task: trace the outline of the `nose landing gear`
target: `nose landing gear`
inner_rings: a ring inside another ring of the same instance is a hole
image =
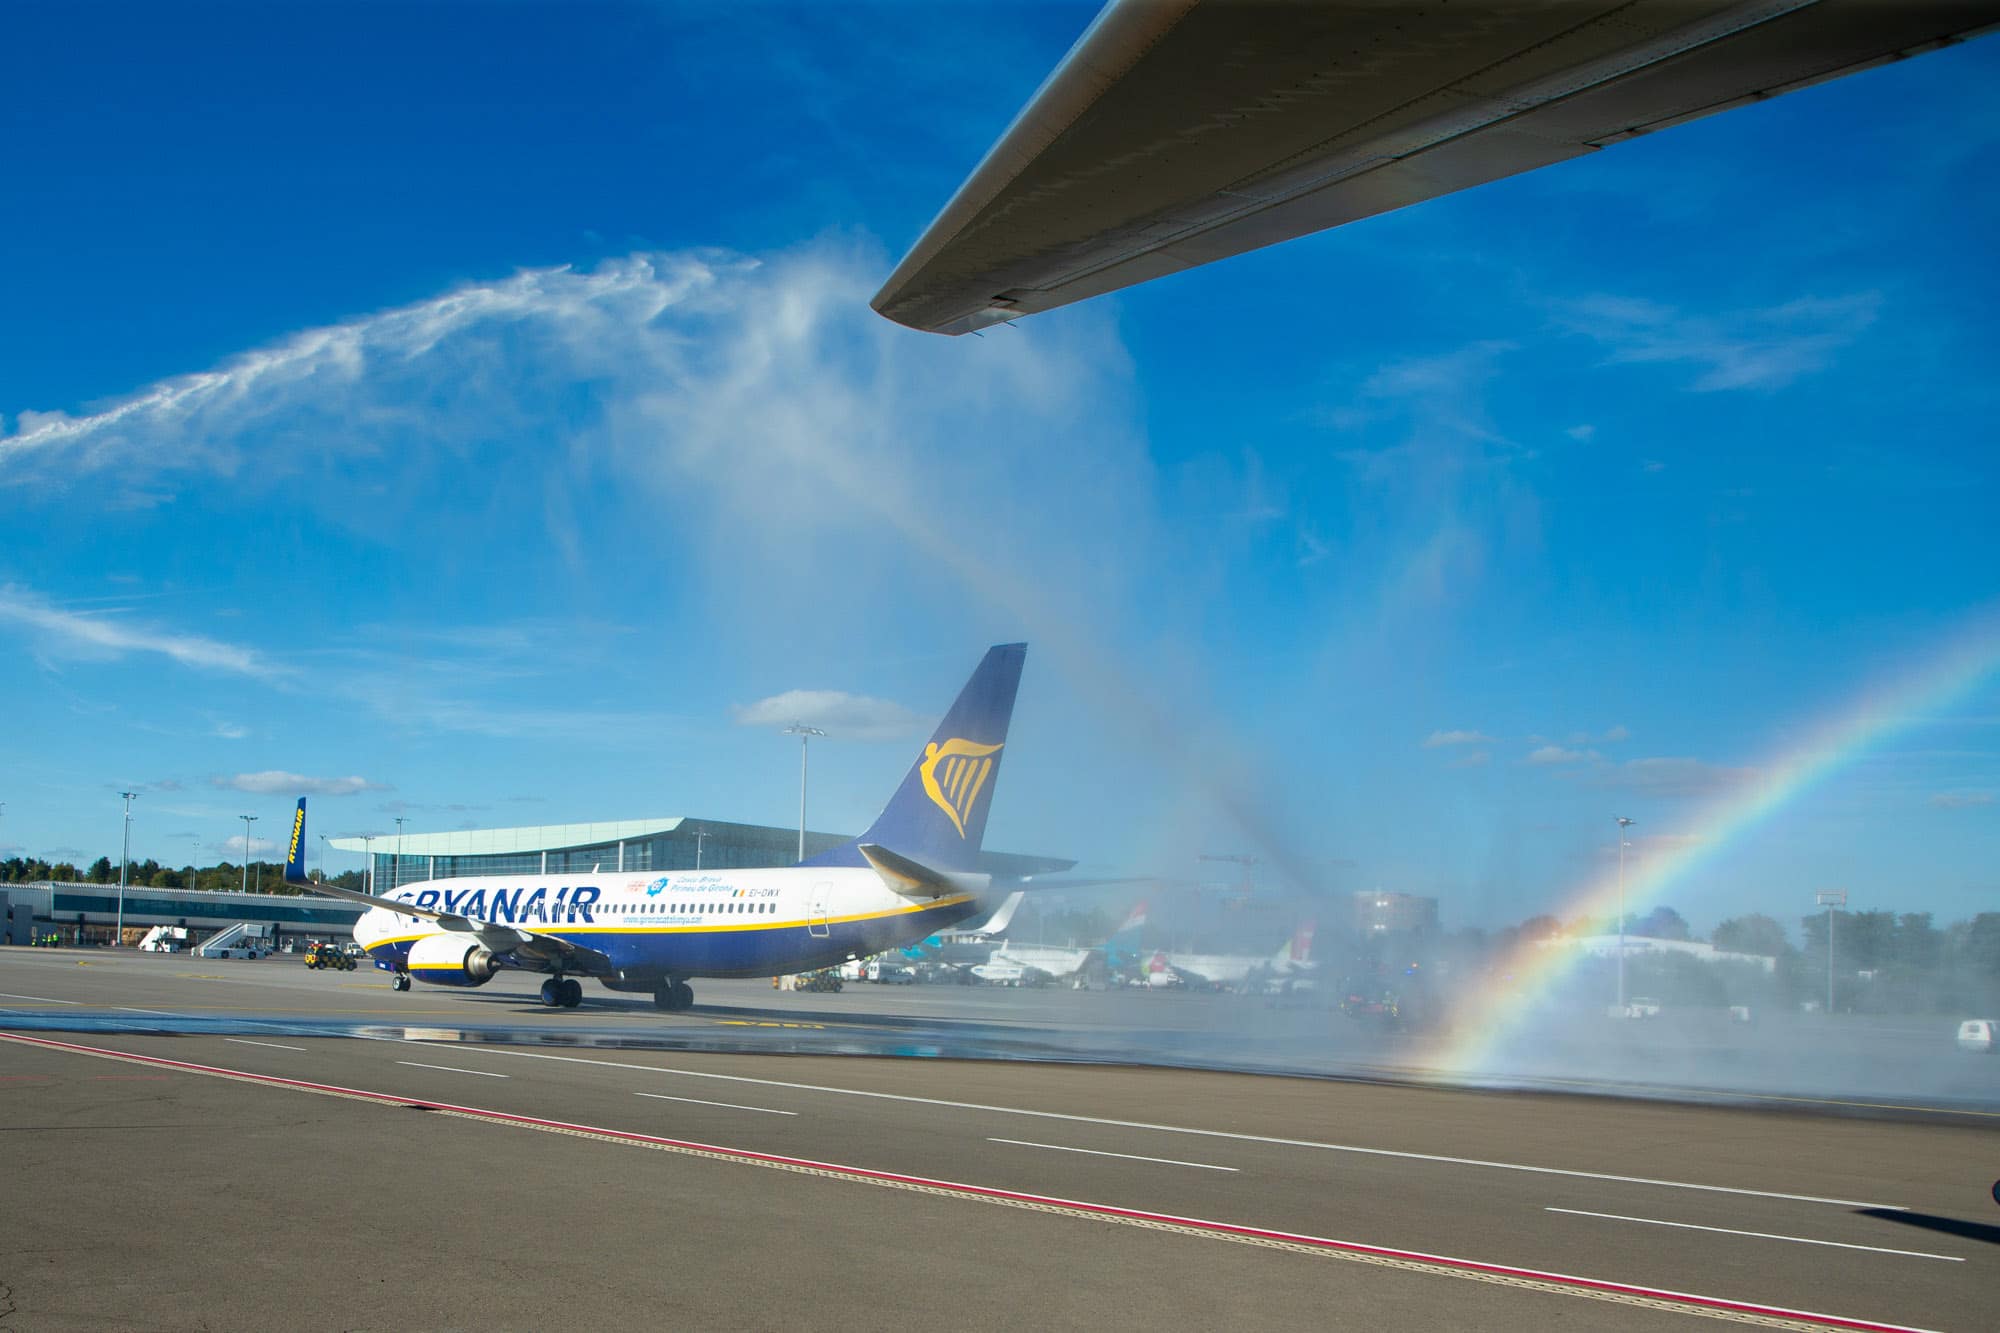
[[[409,973],[399,971],[394,974],[392,984],[394,990],[398,992],[407,992],[411,989],[412,981]]]
[[[547,1007],[576,1008],[580,1002],[583,994],[581,984],[573,979],[554,976],[544,981],[541,988],[541,1001]]]

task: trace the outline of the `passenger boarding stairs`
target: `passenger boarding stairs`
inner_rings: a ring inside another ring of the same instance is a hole
[[[220,957],[224,950],[231,948],[243,949],[254,947],[261,949],[268,947],[267,928],[262,923],[238,922],[223,928],[212,935],[194,951],[198,957]]]

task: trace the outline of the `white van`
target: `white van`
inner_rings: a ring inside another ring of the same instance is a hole
[[[2000,1045],[2000,1020],[1986,1019],[1967,1019],[1960,1024],[1957,1035],[1957,1044],[1962,1050],[1993,1054]]]

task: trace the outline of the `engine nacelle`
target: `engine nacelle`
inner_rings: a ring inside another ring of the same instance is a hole
[[[490,980],[498,969],[494,955],[483,946],[461,934],[446,933],[422,937],[414,942],[409,952],[407,965],[410,975],[425,983],[463,987],[478,987]]]

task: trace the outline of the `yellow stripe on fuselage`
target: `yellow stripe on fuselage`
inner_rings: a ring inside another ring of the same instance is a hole
[[[495,923],[558,938],[579,934],[688,934],[733,931],[767,931],[827,926],[904,916],[972,902],[975,895],[958,896],[876,912],[852,914],[811,921],[797,920],[756,923],[728,923],[693,925],[596,925],[587,927],[535,928],[534,923]],[[376,939],[368,948],[412,942],[443,932],[440,928],[418,933]],[[602,903],[592,903],[593,910],[600,908]]]

